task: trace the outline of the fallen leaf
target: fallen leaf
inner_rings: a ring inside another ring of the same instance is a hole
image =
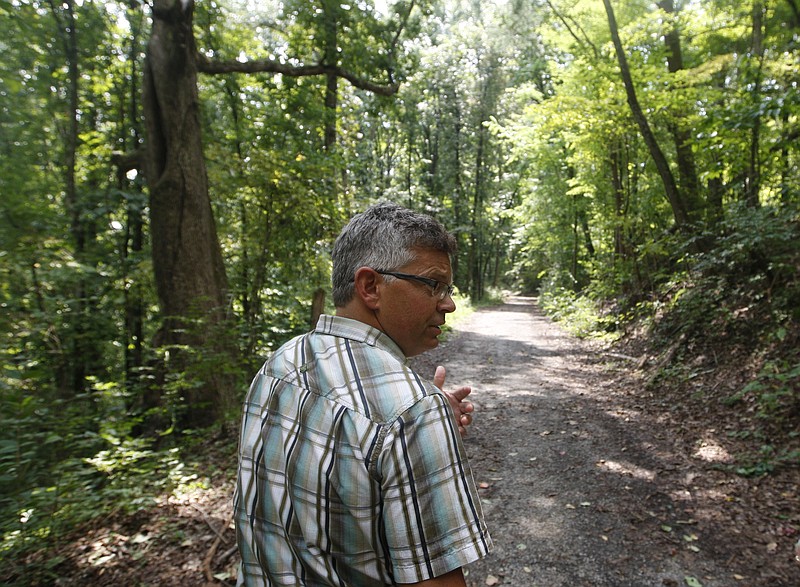
[[[152,539],[152,536],[139,533],[134,536],[131,540],[134,544],[140,544],[148,541]]]
[[[484,583],[488,586],[493,586],[499,584],[500,580],[496,577],[492,575],[488,575]]]

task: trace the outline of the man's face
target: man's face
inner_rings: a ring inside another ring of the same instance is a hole
[[[432,287],[418,281],[395,278],[382,284],[380,302],[376,315],[385,333],[391,337],[408,357],[417,355],[438,345],[438,336],[445,321],[445,314],[455,311],[456,305],[448,295],[442,301],[432,294]],[[418,249],[416,259],[405,266],[391,269],[397,272],[421,276],[449,284],[453,278],[449,256],[441,251],[426,249]]]

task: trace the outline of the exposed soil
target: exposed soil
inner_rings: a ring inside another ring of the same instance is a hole
[[[646,390],[636,360],[575,339],[541,314],[531,298],[515,297],[503,305],[475,312],[437,349],[415,360],[417,368],[430,377],[437,363],[448,368],[447,388],[471,384],[476,412],[466,442],[494,545],[492,555],[466,568],[469,587],[500,585],[525,587],[610,586],[797,587],[800,583],[800,567],[792,549],[800,534],[800,472],[789,467],[763,478],[740,478],[730,470],[736,454],[718,414],[710,409],[688,421],[676,420],[664,396]],[[210,487],[164,500],[161,506],[132,517],[119,515],[87,529],[60,553],[64,560],[56,566],[60,585],[174,585],[233,584],[237,559],[229,512],[234,468],[233,445],[229,440],[212,456],[218,472],[209,475]]]

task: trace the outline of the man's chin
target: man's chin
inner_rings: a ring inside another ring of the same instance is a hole
[[[426,345],[424,347],[415,349],[414,351],[409,354],[406,354],[406,357],[412,357],[417,356],[435,348],[439,345],[439,340],[435,337],[428,340]]]

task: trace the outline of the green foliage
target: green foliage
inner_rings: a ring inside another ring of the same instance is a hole
[[[27,549],[37,548],[95,514],[98,506],[100,476],[94,474],[82,461],[79,455],[92,453],[100,444],[94,433],[87,432],[92,426],[91,419],[77,403],[57,399],[46,402],[29,391],[23,396],[10,390],[6,380],[0,399],[2,406],[0,425],[0,468],[3,472],[0,482],[0,533],[2,537],[0,557],[10,564],[18,553]]]
[[[51,572],[49,568],[32,568],[19,562],[22,554],[52,546],[82,524],[96,517],[113,512],[132,512],[154,505],[158,498],[199,482],[198,473],[192,468],[187,467],[178,448],[155,449],[156,439],[120,437],[108,432],[94,434],[73,432],[62,438],[51,433],[37,437],[30,431],[34,428],[24,425],[18,428],[21,433],[16,446],[12,447],[9,440],[0,441],[0,458],[4,467],[14,461],[8,469],[13,479],[3,478],[3,500],[0,504],[0,561],[4,570],[0,576],[5,580],[21,577],[45,579]],[[65,452],[77,454],[82,452],[92,456],[62,458],[58,464],[50,464],[47,453],[68,446]],[[39,479],[33,485],[27,478],[38,473]],[[71,423],[75,423],[75,415],[68,414]],[[49,567],[55,566],[58,561],[50,560]],[[42,425],[41,415],[36,421]]]
[[[750,477],[767,475],[776,470],[776,468],[784,466],[798,466],[800,463],[800,449],[786,450],[778,450],[772,445],[767,444],[762,445],[758,453],[741,459],[743,462],[739,465],[732,468],[739,475],[746,477]]]
[[[541,292],[539,303],[543,310],[553,319],[561,323],[564,328],[576,336],[583,338],[591,338],[612,341],[618,336],[615,332],[617,318],[612,314],[603,314],[597,304],[588,296],[576,294],[572,289],[555,286],[547,286]]]
[[[756,378],[747,384],[726,402],[730,405],[735,405],[747,398],[752,398],[754,402],[756,415],[761,418],[769,420],[772,426],[792,428],[800,416],[800,363],[794,364],[787,364],[783,362],[767,361]]]
[[[713,331],[729,340],[759,342],[765,345],[778,343],[796,329],[800,318],[798,311],[800,299],[800,275],[798,269],[800,228],[793,212],[787,209],[768,207],[758,209],[736,207],[721,225],[713,245],[700,254],[691,254],[695,240],[686,241],[687,255],[684,266],[688,268],[683,281],[674,281],[670,291],[669,315],[664,322],[664,328],[673,336],[677,333],[692,334]]]

